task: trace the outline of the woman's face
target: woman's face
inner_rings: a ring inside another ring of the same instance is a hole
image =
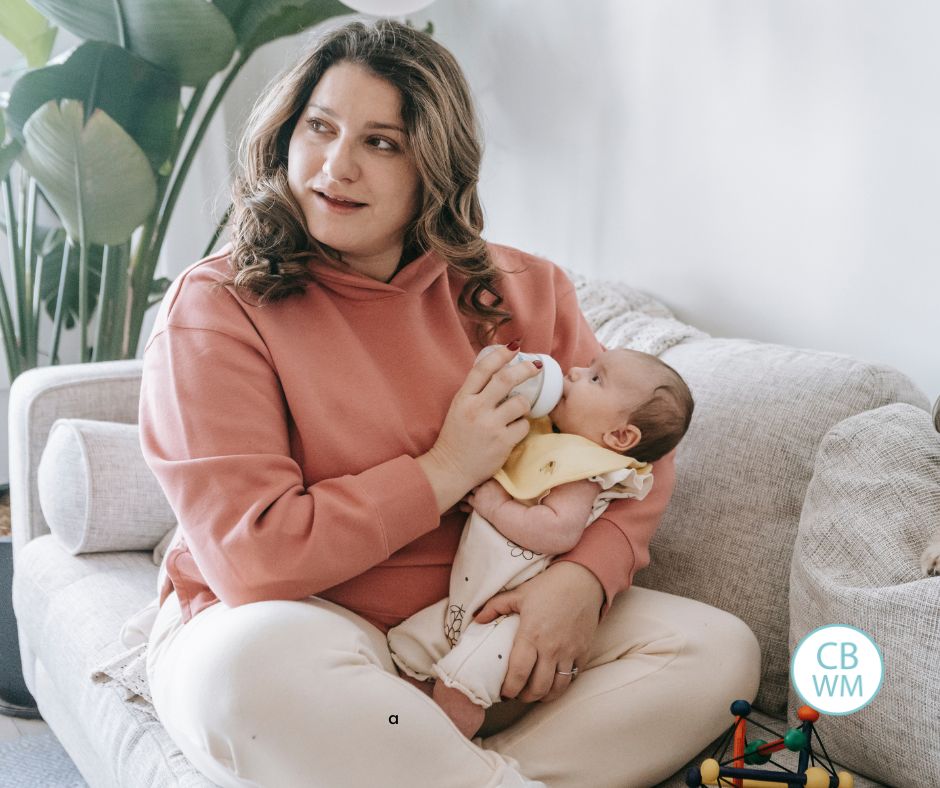
[[[288,156],[288,179],[291,192],[303,211],[309,234],[318,241],[341,252],[346,263],[363,274],[382,281],[389,281],[400,260],[405,229],[417,214],[421,182],[411,154],[406,151],[406,138],[401,113],[401,98],[397,88],[361,66],[344,61],[328,68],[317,84],[291,135]]]

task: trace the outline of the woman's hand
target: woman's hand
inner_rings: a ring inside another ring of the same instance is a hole
[[[443,474],[463,484],[462,490],[449,503],[448,508],[471,488],[487,480],[502,466],[512,450],[528,433],[530,426],[526,417],[531,407],[525,398],[518,396],[507,397],[511,390],[520,383],[538,374],[539,370],[530,362],[508,365],[518,351],[504,346],[484,356],[471,369],[464,383],[454,396],[435,444],[427,454]]]
[[[504,614],[520,613],[520,624],[509,659],[507,674],[501,691],[502,697],[515,698],[527,702],[555,700],[566,690],[573,676],[557,675],[556,671],[571,671],[587,654],[599,621],[599,615],[604,596],[603,588],[595,575],[583,566],[566,560],[551,565],[543,572],[512,590],[498,594],[489,600],[473,620],[484,625]]]

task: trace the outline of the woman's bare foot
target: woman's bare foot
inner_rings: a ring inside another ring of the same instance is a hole
[[[442,681],[438,680],[434,684],[432,697],[441,707],[464,735],[469,739],[477,732],[483,723],[486,712],[484,708],[473,703],[466,695],[455,689],[446,686]]]

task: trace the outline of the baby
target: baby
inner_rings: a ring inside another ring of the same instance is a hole
[[[577,544],[584,529],[601,515],[613,498],[645,497],[653,483],[650,463],[670,452],[685,434],[693,412],[693,399],[685,382],[673,369],[654,356],[625,348],[603,352],[586,368],[572,368],[564,378],[562,398],[547,418],[533,420],[529,434],[518,444],[496,476],[473,490],[464,500],[472,509],[452,567],[449,597],[409,617],[387,634],[393,659],[404,676],[425,689],[436,679],[431,695],[467,737],[471,737],[482,725],[486,708],[499,700],[519,616],[504,616],[484,625],[464,621],[498,592],[515,587],[546,568],[553,556],[569,551]]]

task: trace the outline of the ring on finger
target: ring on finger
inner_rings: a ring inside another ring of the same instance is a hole
[[[572,666],[570,671],[555,670],[556,675],[569,676],[572,680],[577,677],[579,670],[577,666]]]

